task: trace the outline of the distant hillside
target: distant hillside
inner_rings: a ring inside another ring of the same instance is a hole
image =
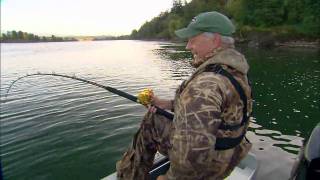
[[[193,0],[188,3],[186,1],[182,2],[181,0],[173,0],[173,6],[170,11],[163,12],[158,16],[147,22],[142,25],[139,30],[133,30],[130,36],[133,39],[175,39],[174,31],[180,28],[187,26],[191,19],[199,13],[209,11],[215,11],[222,12],[233,20],[237,28],[236,36],[241,39],[261,34],[273,35],[271,36],[285,40],[292,39],[309,39],[320,38],[320,0],[235,0]]]

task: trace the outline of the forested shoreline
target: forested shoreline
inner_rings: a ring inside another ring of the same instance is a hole
[[[229,17],[234,23],[237,30],[234,36],[237,43],[246,43],[250,46],[258,46],[267,47],[277,45],[291,46],[320,47],[320,0],[267,0],[263,1],[259,0],[191,0],[190,2],[179,0],[173,0],[173,4],[171,9],[161,13],[156,17],[151,20],[146,22],[138,29],[132,30],[131,34],[116,37],[110,36],[92,36],[76,38],[58,37],[52,35],[48,37],[35,35],[31,33],[13,30],[1,34],[1,42],[8,43],[13,42],[17,43],[22,42],[56,42],[65,41],[88,40],[121,40],[125,39],[142,40],[158,40],[181,41],[175,36],[174,31],[187,26],[192,18],[202,12],[213,11],[217,11],[222,13]]]
[[[169,11],[163,12],[150,21],[144,23],[139,30],[133,30],[130,36],[133,39],[156,39],[175,40],[176,38],[174,31],[183,27],[187,26],[191,19],[199,13],[209,11],[218,11],[228,16],[233,21],[236,26],[237,30],[235,34],[236,39],[241,42],[252,41],[262,41],[265,43],[272,43],[276,40],[281,43],[289,41],[309,41],[318,42],[320,37],[320,1],[316,0],[268,0],[264,1],[258,0],[193,0],[189,2],[178,0],[173,0],[173,6]]]
[[[1,36],[1,42],[4,43],[14,43],[37,42],[56,42],[73,41],[78,41],[74,38],[70,38],[56,37],[55,35],[47,36],[42,36],[36,35],[32,33],[27,33],[27,32],[12,30],[14,31],[7,31],[6,33],[2,33]]]

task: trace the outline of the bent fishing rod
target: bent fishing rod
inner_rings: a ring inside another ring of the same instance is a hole
[[[54,76],[67,78],[79,81],[96,86],[104,89],[110,92],[118,95],[125,98],[137,103],[144,105],[146,105],[145,99],[146,99],[145,95],[143,94],[142,93],[142,97],[143,98],[134,96],[125,92],[109,86],[105,86],[92,81],[91,81],[74,76],[65,75],[61,74],[51,73],[43,73],[37,72],[39,73],[30,74],[20,77],[12,82],[8,89],[6,94],[5,96],[6,98],[10,90],[16,82],[24,78],[32,76]],[[168,112],[165,110],[156,106],[154,106],[156,109],[156,113],[165,117],[171,120],[173,120],[174,115],[172,113]]]

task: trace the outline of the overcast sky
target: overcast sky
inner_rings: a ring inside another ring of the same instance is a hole
[[[121,35],[130,34],[133,29],[138,29],[145,22],[149,20],[172,7],[172,0],[1,0],[1,31],[3,32],[9,30],[19,30],[32,33],[39,35],[49,35],[53,34],[62,36],[75,35]]]

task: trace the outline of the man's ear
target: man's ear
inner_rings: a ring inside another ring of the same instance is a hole
[[[214,48],[217,48],[221,46],[221,35],[217,33],[214,33],[213,44],[214,44]]]

